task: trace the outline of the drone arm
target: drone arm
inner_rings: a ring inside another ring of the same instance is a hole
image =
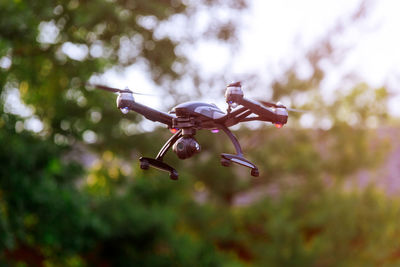
[[[265,107],[261,104],[256,101],[251,100],[243,97],[244,98],[242,98],[238,100],[238,104],[239,104],[247,108],[253,113],[259,116],[261,121],[268,121],[274,123],[281,123],[285,124],[287,121],[287,116],[285,115],[280,115],[275,113],[271,110],[270,109]]]
[[[255,121],[263,121],[270,122],[270,121],[261,117],[257,116],[258,117],[250,117],[241,119],[240,122],[244,122]]]
[[[247,99],[243,97],[237,103],[245,107],[246,107],[250,110],[255,114],[260,115],[258,116],[268,117],[272,120],[274,120],[275,114],[270,110],[266,108],[259,103],[255,101],[248,99]]]
[[[237,104],[241,104],[239,105],[243,106],[227,114],[216,122],[219,123],[224,124],[227,128],[241,122],[256,121],[263,121],[275,123],[285,124],[287,121],[287,116],[285,115],[276,114],[274,111],[264,106],[256,101],[244,98],[237,99]],[[252,114],[258,115],[256,117],[247,117]]]
[[[225,122],[225,126],[229,127],[237,124],[238,123],[245,121],[248,116],[252,114],[252,111],[246,109],[246,111],[234,117],[229,119]]]
[[[222,124],[228,127],[232,126],[238,123],[239,123],[242,118],[247,116],[251,114],[252,113],[248,108],[244,107],[241,107],[237,109],[231,112],[230,112],[221,118],[217,119],[216,122],[218,124]]]
[[[134,111],[142,115],[149,120],[159,122],[168,125],[168,127],[172,127],[172,121],[174,117],[169,114],[153,109],[149,107],[136,102],[130,102],[126,105],[130,110]],[[120,108],[122,107],[117,107]]]

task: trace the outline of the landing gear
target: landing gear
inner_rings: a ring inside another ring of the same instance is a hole
[[[150,166],[147,160],[142,160],[144,161],[140,161],[140,168],[143,170],[148,170]]]
[[[177,180],[179,175],[178,174],[178,173],[174,168],[167,164],[163,162],[163,158],[166,153],[171,146],[182,136],[182,130],[180,130],[174,134],[164,145],[159,152],[156,158],[152,158],[142,157],[138,160],[140,160],[140,168],[143,170],[147,170],[151,167],[164,171],[169,173],[169,177],[173,180]]]
[[[159,152],[156,158],[140,157],[140,169],[147,170],[151,167],[170,173],[169,174],[170,179],[174,180],[178,180],[178,172],[174,168],[167,164],[163,162],[163,157],[167,152],[183,135],[182,129],[181,129],[173,135],[164,145]],[[220,125],[220,128],[225,132],[232,142],[236,150],[236,154],[227,154],[225,153],[221,154],[221,165],[225,167],[229,167],[233,163],[241,165],[247,167],[251,169],[251,175],[255,177],[259,177],[259,171],[257,167],[253,163],[248,160],[244,158],[240,145],[236,138],[230,130],[224,125]],[[187,134],[190,136],[194,136],[194,130]]]
[[[155,159],[151,158],[142,157],[138,160],[140,160],[140,168],[144,170],[148,170],[150,166],[160,170],[167,172],[170,174],[170,178],[174,180],[177,180],[179,175],[178,174],[178,173],[174,168],[169,165],[165,163],[160,160]]]
[[[221,161],[220,161],[222,166],[227,167],[229,167],[231,164],[232,163],[228,160],[222,157],[221,156]]]
[[[170,179],[174,180],[178,180],[178,172],[175,170],[171,172],[169,176],[170,178]]]
[[[240,145],[238,141],[234,135],[227,127],[223,126],[220,127],[230,139],[232,142],[235,148],[236,152],[236,154],[227,154],[225,153],[221,154],[221,165],[226,167],[230,166],[232,162],[249,168],[251,169],[251,175],[255,177],[259,177],[259,171],[257,167],[251,162],[243,157],[243,154]]]
[[[230,163],[234,163],[250,168],[251,170],[251,175],[255,177],[258,177],[259,175],[259,171],[257,167],[252,163],[246,159],[241,155],[228,154],[224,153],[222,154],[221,155],[221,165],[227,167],[228,167],[232,164]]]
[[[251,175],[254,177],[258,177],[259,175],[259,170],[256,168],[251,170]]]

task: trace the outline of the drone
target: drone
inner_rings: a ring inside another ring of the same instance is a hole
[[[195,138],[196,131],[205,129],[214,132],[221,130],[226,134],[232,143],[235,149],[235,154],[222,153],[220,160],[222,166],[228,167],[233,163],[238,164],[251,169],[251,175],[255,177],[259,177],[259,171],[256,165],[251,162],[244,157],[240,143],[232,132],[228,128],[242,122],[255,121],[269,122],[280,128],[288,122],[288,111],[299,111],[288,108],[278,102],[277,104],[264,101],[257,101],[245,98],[242,88],[241,82],[236,82],[226,85],[225,98],[228,107],[225,113],[214,104],[193,101],[180,104],[176,106],[168,113],[159,111],[135,101],[133,94],[139,94],[132,91],[127,88],[123,90],[101,85],[91,85],[97,88],[116,93],[118,93],[117,101],[117,106],[124,114],[133,111],[143,115],[146,119],[164,124],[168,127],[173,134],[162,147],[155,158],[144,157],[140,157],[140,169],[147,170],[152,167],[169,173],[169,177],[174,180],[178,179],[178,171],[163,161],[165,155],[171,147],[179,159],[188,159],[201,151],[201,147]]]

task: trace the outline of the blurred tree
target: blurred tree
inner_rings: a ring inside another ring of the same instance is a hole
[[[84,173],[80,164],[63,160],[65,148],[57,146],[51,141],[43,141],[27,132],[17,134],[13,125],[17,120],[16,116],[2,114],[3,127],[0,136],[0,158],[2,166],[0,170],[0,241],[1,247],[0,262],[12,264],[25,263],[31,266],[83,266],[87,265],[124,266],[128,263],[147,266],[195,264],[217,266],[232,263],[236,260],[228,255],[219,255],[211,241],[194,239],[187,231],[180,231],[180,226],[187,229],[184,216],[187,205],[195,206],[185,183],[178,184],[172,183],[160,174],[149,180],[137,175],[134,183],[128,182],[123,183],[124,192],[118,191],[114,184],[102,185],[102,179],[117,180],[108,170],[103,175],[101,168],[96,170],[96,177],[92,172],[87,179],[89,187],[78,185],[86,182],[80,176]],[[112,160],[106,157],[106,161]]]
[[[173,65],[179,64],[183,70],[188,63],[182,54],[177,53],[177,45],[186,42],[195,42],[197,38],[215,38],[227,41],[233,41],[235,27],[233,18],[216,19],[207,31],[175,40],[171,29],[159,29],[178,17],[188,21],[201,9],[218,7],[239,11],[247,6],[244,1],[221,2],[217,1],[204,1],[193,3],[178,1],[86,1],[72,0],[66,1],[0,1],[0,85],[2,98],[0,113],[1,174],[0,179],[0,262],[33,266],[82,266],[87,265],[124,266],[129,262],[144,265],[224,265],[235,260],[231,256],[219,254],[212,242],[194,239],[189,230],[181,231],[179,227],[186,229],[181,206],[192,201],[189,195],[181,193],[184,189],[162,181],[155,183],[136,177],[134,184],[130,178],[137,171],[121,157],[132,158],[132,151],[124,149],[129,141],[136,150],[149,145],[161,136],[158,132],[149,139],[132,139],[129,125],[136,121],[136,116],[131,114],[122,119],[108,94],[90,92],[84,88],[87,79],[112,67],[123,67],[138,63],[157,84],[165,84],[181,76]],[[90,165],[92,156],[96,164]]]
[[[296,108],[310,110],[305,115],[292,114],[287,129],[275,130],[260,127],[247,129],[242,127],[237,133],[250,158],[261,166],[261,179],[251,181],[243,168],[226,170],[222,174],[215,166],[216,159],[211,153],[196,161],[195,172],[203,174],[198,177],[201,182],[201,195],[207,195],[208,202],[214,206],[208,215],[207,229],[199,222],[203,219],[194,216],[191,224],[197,226],[199,231],[207,231],[207,237],[214,241],[220,249],[237,255],[242,261],[259,266],[335,266],[374,265],[394,266],[399,263],[397,235],[393,225],[398,219],[398,202],[383,194],[372,185],[364,191],[349,186],[349,177],[360,170],[372,170],[385,160],[390,143],[380,138],[377,129],[386,122],[388,93],[386,88],[372,88],[361,81],[352,80],[351,87],[343,88],[343,84],[348,84],[351,74],[343,79],[330,99],[326,99],[326,92],[321,90],[330,70],[343,60],[343,52],[333,44],[349,26],[360,22],[368,10],[365,1],[353,15],[343,21],[312,47],[300,62],[296,62],[272,83],[272,98],[284,100]],[[228,149],[229,144],[221,139],[200,138],[203,147],[220,151]],[[306,76],[298,74],[301,65],[310,67],[310,75]],[[238,208],[237,204],[246,205]],[[385,244],[380,251],[380,244]]]
[[[221,38],[228,41],[234,39],[235,21],[230,16],[224,19],[216,18],[207,32],[194,33],[187,30],[180,40],[173,37],[175,28],[168,27],[169,21],[178,17],[189,23],[199,9],[216,7],[239,11],[247,6],[245,1],[230,1],[223,3],[216,1],[203,1],[189,4],[181,1],[110,1],[103,0],[88,1],[72,0],[68,1],[47,1],[39,3],[32,1],[0,1],[0,59],[6,63],[1,69],[0,86],[6,95],[14,88],[18,88],[21,97],[43,123],[45,128],[44,134],[58,137],[60,144],[64,141],[73,142],[76,138],[80,140],[84,132],[88,135],[98,133],[97,140],[104,145],[103,141],[113,137],[122,138],[121,143],[125,143],[126,139],[118,127],[109,127],[112,121],[115,126],[120,119],[119,113],[111,110],[114,106],[110,104],[113,99],[107,94],[95,94],[83,88],[89,78],[112,67],[124,67],[136,64],[141,66],[157,84],[165,84],[171,80],[175,80],[183,74],[176,71],[174,65],[180,65],[183,70],[189,64],[177,47],[183,43],[194,42],[199,38]],[[127,122],[135,122],[135,115],[130,115]]]

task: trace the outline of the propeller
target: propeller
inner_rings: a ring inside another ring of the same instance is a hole
[[[259,100],[258,101],[265,106],[269,107],[278,108],[283,108],[289,111],[301,113],[309,112],[307,110],[303,110],[297,109],[289,108],[283,105],[279,102],[275,104],[275,103]]]
[[[117,88],[107,86],[95,84],[87,84],[88,86],[107,91],[117,93],[130,93],[138,95],[149,96],[155,96],[151,94],[147,94],[134,92],[127,88],[122,90]]]

